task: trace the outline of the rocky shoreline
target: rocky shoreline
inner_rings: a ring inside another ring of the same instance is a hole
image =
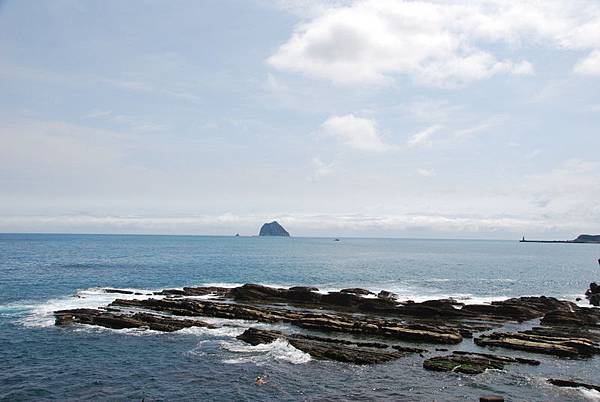
[[[217,327],[201,320],[207,317],[244,320],[267,324],[283,323],[290,328],[289,333],[252,327],[236,338],[251,345],[270,343],[280,339],[318,360],[329,360],[357,364],[378,364],[412,355],[424,356],[423,367],[428,370],[457,372],[475,375],[490,369],[504,369],[507,364],[540,365],[539,360],[489,353],[500,349],[520,351],[536,355],[543,354],[566,358],[575,357],[585,359],[600,353],[600,309],[578,306],[571,302],[548,297],[522,297],[484,304],[465,305],[452,299],[432,300],[423,302],[401,301],[391,292],[383,291],[376,294],[361,288],[344,289],[338,292],[321,293],[314,287],[275,288],[254,284],[248,284],[235,288],[209,287],[188,287],[181,289],[166,289],[138,299],[116,299],[107,306],[96,309],[77,309],[54,311],[57,326],[84,324],[117,329],[134,328],[171,332],[191,327]],[[481,348],[480,352],[455,350],[446,355],[438,353],[449,350],[438,345],[461,346],[465,341],[470,347]],[[511,324],[531,322],[530,329],[515,331],[506,330]],[[137,295],[126,290],[106,289],[106,293]],[[557,384],[578,383],[574,380],[555,380]],[[586,384],[592,389],[597,386]]]

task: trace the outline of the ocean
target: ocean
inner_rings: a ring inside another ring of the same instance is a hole
[[[273,327],[239,320],[206,319],[222,327],[215,329],[193,328],[167,334],[146,330],[113,330],[82,326],[64,328],[54,327],[52,312],[59,309],[104,306],[117,297],[103,292],[104,287],[138,290],[149,290],[205,285],[234,286],[250,282],[276,286],[313,285],[324,291],[352,287],[393,291],[403,299],[416,301],[452,297],[466,303],[479,303],[527,295],[547,295],[573,301],[584,293],[591,281],[600,281],[600,244],[541,244],[512,241],[392,239],[324,238],[282,238],[187,236],[10,234],[0,235],[0,399],[8,401],[27,400],[250,400],[326,400],[475,401],[483,394],[502,394],[509,400],[545,401],[600,400],[600,393],[578,389],[559,389],[545,383],[548,376],[600,383],[600,358],[569,359],[504,351],[498,353],[531,357],[543,361],[539,367],[508,366],[506,370],[491,370],[479,376],[423,371],[420,356],[410,356],[385,364],[366,366],[317,361],[281,340],[269,345],[250,346],[234,339],[250,326]],[[477,347],[466,341],[449,349],[464,350]],[[258,375],[267,377],[267,384],[258,386],[253,382]]]

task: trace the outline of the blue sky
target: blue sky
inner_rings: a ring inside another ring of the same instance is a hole
[[[482,238],[570,238],[582,232],[600,233],[600,3],[594,0],[550,1],[387,1],[247,0],[201,1],[1,1],[0,5],[0,232],[255,234],[264,221],[278,219],[293,235]]]

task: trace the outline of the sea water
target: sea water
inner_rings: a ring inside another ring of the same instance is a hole
[[[0,234],[0,399],[5,400],[275,400],[476,400],[482,394],[499,393],[511,400],[600,400],[600,393],[578,389],[560,389],[546,384],[548,376],[600,384],[600,358],[569,359],[500,350],[496,353],[531,357],[543,361],[539,367],[512,365],[502,371],[492,370],[478,376],[423,371],[421,356],[409,356],[386,364],[363,366],[315,360],[281,340],[268,345],[251,346],[234,339],[250,326],[290,330],[286,325],[269,325],[240,320],[205,319],[220,326],[216,329],[190,328],[168,334],[145,330],[112,330],[88,326],[54,327],[52,312],[59,309],[103,306],[117,298],[139,298],[148,296],[106,294],[103,287],[146,291],[200,285],[234,286],[249,282],[276,286],[313,285],[324,291],[355,287],[396,292],[402,299],[419,301],[450,296],[466,303],[483,303],[515,296],[546,295],[573,301],[584,293],[591,281],[600,280],[600,245],[585,244],[540,244],[509,241],[387,239],[275,238],[190,236],[50,235]],[[450,350],[479,350],[469,339]],[[258,386],[253,382],[258,375],[267,377],[267,384]]]

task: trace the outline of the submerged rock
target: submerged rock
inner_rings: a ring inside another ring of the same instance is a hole
[[[291,235],[276,221],[274,221],[269,223],[265,223],[260,229],[259,236],[275,236],[288,237]]]

